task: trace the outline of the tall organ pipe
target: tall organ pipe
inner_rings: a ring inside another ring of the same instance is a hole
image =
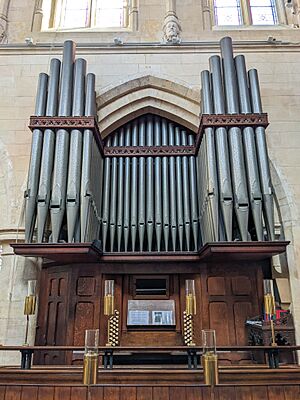
[[[263,203],[264,217],[268,234],[269,240],[275,240],[274,227],[274,204],[273,193],[267,147],[265,132],[265,128],[261,127],[256,127],[255,132],[256,143],[258,158],[258,163],[260,176],[260,180],[263,198]],[[248,71],[249,77],[252,107],[253,113],[261,113],[263,112],[262,108],[258,76],[256,68]]]
[[[164,237],[165,251],[168,251],[169,241],[169,226],[170,222],[169,211],[169,176],[168,157],[163,156],[162,161],[162,189],[163,211],[163,231]],[[167,121],[163,118],[161,127],[162,133],[162,146],[168,146],[168,140]]]
[[[125,166],[124,189],[124,218],[123,222],[124,228],[124,251],[127,252],[128,248],[129,235],[130,231],[130,173],[131,169],[130,164],[130,158],[126,156],[125,161]],[[130,146],[131,144],[131,128],[129,124],[126,126],[125,135],[125,146]]]
[[[59,129],[56,134],[56,141],[54,165],[52,191],[50,206],[52,230],[52,241],[57,242],[59,238],[65,211],[66,190],[67,178],[68,157],[69,145],[69,133],[64,129]],[[71,41],[66,41],[64,46],[63,59],[59,105],[58,116],[71,116],[72,98],[73,69],[75,50],[75,44]]]
[[[79,219],[80,193],[81,170],[82,156],[82,132],[77,129],[71,131],[68,174],[66,203],[67,211],[68,243],[74,241],[75,229],[75,226],[78,231],[80,226]],[[86,61],[82,59],[78,59],[75,61],[74,72],[74,88],[73,99],[72,116],[81,116],[84,114],[85,86]]]
[[[233,198],[231,180],[231,176],[229,158],[229,153],[226,128],[220,127],[215,130],[216,153],[217,159],[217,167],[219,183],[219,191],[221,211],[222,213],[226,238],[227,242],[232,240],[232,216]],[[222,86],[221,68],[219,56],[212,56],[209,60],[211,75],[212,88],[213,92],[214,114],[224,114],[225,112],[224,96]]]
[[[27,243],[32,241],[33,232],[36,218],[36,204],[38,189],[43,141],[43,135],[42,131],[34,128],[32,136],[31,154],[28,174],[27,187],[25,194],[26,205],[25,212],[25,240]],[[41,73],[39,77],[36,101],[35,110],[35,116],[44,116],[46,109],[47,94],[48,74]]]
[[[230,127],[228,133],[232,176],[232,180],[234,195],[234,201],[236,216],[242,240],[244,241],[248,241],[248,225],[249,209],[247,189],[244,158],[241,131],[240,127]],[[232,41],[230,37],[225,37],[220,41],[223,66],[224,85],[226,104],[226,113],[233,114],[239,113],[239,108],[235,67],[234,64],[232,48]]]
[[[102,181],[103,172],[102,159],[94,138],[93,133],[90,129],[85,129],[83,133],[82,166],[80,193],[80,210],[81,232],[81,241],[84,242],[97,238],[97,233],[99,230],[99,216],[101,211]],[[90,73],[86,78],[86,91],[85,112],[85,116],[91,116],[95,115],[95,75]]]
[[[109,216],[110,193],[111,171],[111,161],[110,157],[106,157],[104,163],[103,189],[103,197],[102,220],[102,233],[103,247],[103,251],[107,250],[106,249],[107,236],[108,232]],[[106,146],[109,147],[111,146],[111,140],[110,136],[107,140]]]
[[[183,206],[182,183],[182,175],[181,160],[181,156],[176,156],[176,187],[177,209],[177,223],[179,242],[179,248],[181,252],[183,249],[183,234],[184,230],[183,228],[184,224],[183,219]],[[181,134],[180,129],[177,125],[175,128],[175,145],[180,147],[181,143]]]
[[[139,242],[139,246],[141,252],[143,247],[145,232],[145,191],[146,187],[145,180],[145,158],[140,156],[138,163],[138,179],[139,183],[138,188],[138,222]],[[142,117],[139,121],[139,146],[145,146],[145,119]]]
[[[162,180],[161,173],[162,175],[161,166],[161,159],[159,156],[155,158],[154,162],[155,166],[155,184],[154,182],[155,187],[154,191],[155,203],[155,230],[156,236],[157,250],[159,253],[161,249],[162,231]],[[156,115],[154,118],[154,142],[155,146],[161,146],[161,131],[160,120]]]
[[[171,237],[172,241],[173,251],[176,251],[176,241],[177,227],[176,204],[176,176],[175,161],[175,157],[171,156],[169,159],[170,186],[170,217]],[[169,146],[174,146],[175,142],[174,133],[174,124],[169,122]]]
[[[146,225],[147,235],[148,251],[150,252],[152,249],[154,221],[154,204],[153,191],[154,187],[153,164],[153,157],[147,157],[146,162]],[[152,116],[147,116],[146,137],[146,146],[153,146],[153,120]]]
[[[117,194],[117,190],[118,168],[118,159],[117,157],[113,157],[111,163],[111,188],[110,209],[110,213],[109,217],[110,225],[109,231],[110,229],[110,249],[112,253],[114,249],[114,241],[116,228],[116,224]],[[116,132],[113,137],[112,140],[112,146],[114,147],[118,146],[118,133]]]
[[[248,191],[257,238],[259,241],[263,241],[262,212],[262,197],[258,167],[254,130],[252,127],[245,127],[243,130],[243,141],[248,183]],[[240,109],[241,113],[252,113],[249,90],[248,87],[248,81],[244,55],[240,55],[235,57],[235,61],[239,94]]]
[[[191,210],[191,214],[192,228],[194,243],[194,250],[197,251],[198,247],[198,235],[199,237],[198,231],[199,227],[198,226],[198,218],[197,195],[196,172],[196,166],[195,157],[190,155],[189,160],[189,174],[190,180],[189,178],[190,188]],[[194,137],[191,133],[189,136],[188,134],[188,144],[193,146],[194,142]]]
[[[205,134],[204,141],[202,145],[205,154],[206,164],[205,168],[207,173],[200,171],[201,176],[204,175],[205,187],[200,187],[208,207],[208,212],[204,211],[204,215],[211,218],[212,231],[207,238],[207,233],[203,238],[205,242],[210,241],[218,241],[219,237],[219,206],[218,201],[219,197],[218,192],[218,186],[217,165],[215,143],[215,137],[213,128],[205,128]],[[209,71],[201,71],[202,92],[202,112],[206,114],[213,114],[213,105],[211,95],[210,78]],[[226,170],[222,171],[224,176],[226,174]],[[202,227],[202,232],[206,230]],[[199,214],[201,211],[199,208]],[[222,136],[223,130],[221,134]],[[225,136],[226,138],[226,131]]]
[[[132,251],[135,251],[137,231],[138,215],[137,217],[138,207],[138,201],[137,203],[138,197],[138,161],[137,157],[132,157],[131,184],[131,213],[130,217],[131,233]],[[132,128],[132,146],[138,146],[138,122],[134,120]]]
[[[190,228],[191,230],[190,221],[190,202],[189,179],[189,175],[188,160],[187,156],[183,156],[182,159],[182,163],[183,185],[183,194],[184,218],[184,222],[186,241],[186,245],[187,251],[190,251]],[[187,145],[187,132],[183,130],[181,132],[181,137],[182,145],[185,146]]]
[[[43,147],[40,171],[40,175],[38,191],[37,206],[37,242],[40,243],[43,241],[44,232],[47,219],[50,200],[52,174],[54,159],[55,137],[55,132],[50,129],[45,129],[43,136]],[[50,75],[48,87],[48,95],[46,111],[46,116],[57,116],[58,92],[61,62],[57,59],[52,59],[50,65]]]
[[[117,207],[118,205],[117,214],[117,249],[119,253],[121,249],[121,243],[123,227],[123,207],[124,185],[124,161],[122,157],[120,157],[118,161],[118,196]],[[119,136],[119,146],[124,146],[124,142],[125,136],[124,128],[121,128]]]

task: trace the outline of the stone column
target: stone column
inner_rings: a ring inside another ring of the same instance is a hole
[[[132,28],[133,31],[137,31],[138,29],[138,8],[137,1],[139,0],[133,0],[131,1],[130,14],[130,24]]]
[[[0,0],[0,44],[3,43],[5,43],[7,39],[7,30],[8,16],[8,12],[9,8],[10,0]]]
[[[164,40],[167,43],[171,43],[176,44],[180,43],[181,40],[180,35],[181,29],[178,18],[176,14],[176,0],[166,0],[166,13],[163,26]]]
[[[36,0],[32,22],[32,26],[31,28],[32,32],[38,32],[40,31],[42,26],[43,12],[42,6],[43,0]]]
[[[212,29],[212,18],[211,14],[212,10],[211,9],[211,5],[210,0],[202,0],[202,4],[203,22],[203,30],[207,31]]]
[[[1,255],[0,268],[0,345],[17,345],[19,346],[24,344],[25,334],[26,318],[24,315],[24,301],[27,294],[27,284],[28,280],[33,280],[38,279],[40,268],[40,263],[38,259],[34,258],[26,258],[14,255],[13,250],[10,246],[10,243],[14,242],[17,236],[10,232],[5,232],[1,231],[0,236]],[[0,365],[19,365],[20,361],[20,354],[17,352],[6,352],[0,351]],[[36,322],[36,315],[30,317],[30,321],[28,339],[29,344],[33,345],[35,340]]]

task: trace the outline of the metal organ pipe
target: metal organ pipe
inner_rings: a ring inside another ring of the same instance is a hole
[[[66,204],[67,212],[68,242],[72,242],[75,238],[75,228],[77,231],[77,237],[80,238],[80,222],[79,217],[80,195],[81,168],[82,156],[82,132],[77,129],[71,131],[69,155],[68,177],[67,186]],[[85,86],[86,61],[82,59],[78,59],[75,61],[74,72],[74,88],[73,99],[72,116],[81,116],[84,114]]]
[[[181,252],[183,249],[184,224],[183,219],[183,205],[182,182],[182,175],[181,156],[176,156],[176,187],[177,209],[177,225],[179,241],[179,248]],[[180,127],[176,126],[175,129],[175,145],[180,147],[181,143],[181,134]]]
[[[37,242],[40,243],[43,241],[45,227],[49,209],[52,174],[54,158],[55,138],[55,132],[50,129],[45,129],[43,136],[43,147],[41,163],[37,202]],[[57,111],[58,93],[61,62],[57,59],[52,59],[50,65],[50,75],[48,87],[48,96],[46,112],[46,116],[57,116]]]
[[[198,247],[198,238],[199,234],[198,217],[197,194],[196,171],[196,166],[195,157],[190,155],[189,160],[189,174],[190,192],[191,210],[191,214],[192,228],[194,244],[194,250],[197,251]],[[194,138],[192,134],[188,134],[188,144],[193,146],[194,142]]]
[[[183,156],[182,159],[182,163],[183,185],[183,205],[184,213],[183,211],[184,219],[184,223],[186,242],[186,247],[187,251],[190,251],[190,227],[191,229],[190,222],[190,200],[189,181],[189,177],[188,160],[187,156]],[[181,137],[182,145],[187,145],[187,133],[184,129],[181,132]]]
[[[32,239],[36,216],[36,200],[37,196],[42,152],[43,140],[43,135],[42,131],[38,129],[34,129],[32,136],[31,154],[28,174],[27,187],[25,194],[26,207],[25,218],[25,240],[28,244]],[[41,116],[45,115],[46,108],[48,76],[47,74],[41,73],[39,77],[36,101],[35,110],[35,116]]]
[[[150,252],[152,249],[154,221],[154,196],[153,191],[154,187],[153,164],[153,157],[147,157],[146,162],[146,225],[147,235],[148,251]],[[153,120],[152,116],[148,116],[146,122],[146,146],[153,146],[154,141],[153,140]]]
[[[170,224],[171,230],[172,248],[174,252],[176,249],[176,239],[177,227],[176,204],[176,186],[175,157],[171,156],[169,159],[170,187]],[[175,142],[174,133],[174,126],[173,122],[168,124],[169,132],[169,146],[174,146]]]
[[[90,129],[85,129],[83,133],[82,166],[80,194],[80,210],[81,232],[81,241],[84,242],[90,241],[98,238],[100,226],[100,220],[102,196],[103,178],[103,160],[94,138],[93,133]],[[95,105],[95,74],[88,73],[86,79],[86,87],[85,116],[95,116],[96,112]]]
[[[137,157],[132,157],[131,184],[131,217],[130,217],[132,250],[135,251],[136,239],[137,233],[138,213],[137,215],[138,209],[138,161]],[[132,146],[138,146],[138,122],[134,120],[132,128]]]
[[[228,242],[232,240],[232,232],[233,198],[231,180],[231,175],[229,157],[229,153],[226,128],[220,127],[215,130],[216,151],[217,161],[217,168],[219,183],[219,191],[221,212],[223,217],[223,221],[225,234],[225,238]],[[212,56],[209,60],[211,76],[212,92],[214,111],[215,114],[225,114],[225,109],[224,98],[222,82],[220,56]]]
[[[140,157],[138,161],[138,183],[139,181],[138,188],[138,222],[139,244],[139,248],[142,252],[144,243],[145,229],[145,216],[146,218],[145,209],[145,192],[146,188],[145,175],[145,157]],[[145,146],[146,127],[145,125],[146,123],[143,117],[139,121],[139,146]]]
[[[109,232],[110,230],[110,251],[113,252],[114,248],[114,243],[116,227],[116,221],[117,199],[117,188],[118,166],[118,159],[117,157],[113,157],[111,163],[112,163],[111,168],[111,186],[110,209],[110,213],[109,217],[110,225]],[[118,138],[117,131],[112,137],[112,147],[118,146]]]
[[[126,156],[125,161],[125,166],[124,189],[124,218],[123,222],[124,230],[124,251],[127,252],[128,250],[128,245],[130,229],[130,191],[131,193],[130,186],[130,170],[131,172],[130,158]],[[130,146],[131,142],[131,128],[129,124],[126,126],[125,133],[125,146]]]
[[[241,130],[239,127],[232,127],[228,129],[228,136],[232,177],[232,181],[234,196],[234,203],[237,220],[241,237],[243,241],[248,241],[248,227],[249,205],[246,180],[245,167]],[[239,113],[239,108],[236,75],[232,50],[232,42],[231,38],[227,37],[222,39],[220,43],[221,47],[222,60],[223,64],[223,73],[225,94],[226,106],[226,112],[229,114],[234,114]]]
[[[274,227],[274,207],[273,190],[270,171],[266,139],[265,134],[265,127],[258,127],[255,129],[256,149],[257,147],[258,163],[263,200],[264,218],[268,234],[269,240],[275,240]],[[249,72],[249,79],[251,96],[252,108],[253,113],[261,113],[262,111],[258,74],[256,69],[251,69]]]
[[[243,141],[246,166],[248,185],[248,193],[256,232],[256,236],[259,241],[263,240],[262,211],[262,195],[260,187],[260,182],[256,150],[254,130],[252,127],[245,127],[243,130]],[[250,98],[245,60],[244,55],[240,55],[235,58],[239,95],[240,109],[241,113],[252,113]]]
[[[154,184],[154,192],[155,214],[155,222],[156,244],[157,250],[159,253],[161,249],[162,229],[162,178],[161,173],[162,175],[161,162],[161,157],[155,157],[154,164],[155,171]],[[156,116],[154,118],[154,146],[161,146],[161,131],[160,118]]]
[[[169,245],[169,225],[170,221],[169,208],[169,176],[168,157],[163,156],[162,159],[162,200],[163,206],[163,229],[164,239],[165,251],[168,251]],[[167,121],[163,118],[161,127],[162,131],[161,133],[162,137],[162,146],[168,146],[168,140]]]
[[[124,161],[122,157],[118,159],[118,190],[117,213],[117,251],[120,252],[121,250],[121,242],[123,227],[123,207],[124,185]],[[121,128],[119,136],[119,146],[124,146],[125,135],[124,128]]]
[[[67,130],[63,129],[59,129],[56,134],[56,141],[53,176],[52,191],[50,206],[52,230],[52,242],[58,242],[64,216],[65,208],[67,176],[69,148],[69,134]],[[66,41],[64,48],[61,82],[58,115],[61,116],[71,116],[72,100],[73,65],[74,64],[75,44],[71,41]]]

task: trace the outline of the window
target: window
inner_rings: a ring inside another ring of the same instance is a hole
[[[282,0],[214,0],[213,7],[214,5],[214,15],[215,25],[222,26],[254,25],[276,25],[282,23],[286,24],[286,20],[284,10],[284,5]]]
[[[44,10],[43,29],[71,29],[94,28],[125,28],[128,24],[128,0],[52,0],[50,1],[45,1],[43,6]]]

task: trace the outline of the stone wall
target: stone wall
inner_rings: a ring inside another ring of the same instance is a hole
[[[177,5],[177,14],[182,29],[181,36],[182,42],[179,46],[160,44],[163,37],[162,28],[166,11],[165,3],[160,0],[140,0],[138,11],[138,29],[131,32],[33,32],[31,28],[37,26],[33,22],[34,0],[11,0],[7,17],[6,44],[0,46],[0,200],[1,207],[0,220],[0,244],[3,248],[2,265],[0,271],[0,344],[21,344],[24,340],[25,319],[23,315],[23,300],[26,293],[26,281],[38,275],[39,269],[36,260],[26,260],[13,256],[9,243],[16,240],[23,240],[22,206],[30,151],[31,134],[27,127],[29,115],[33,114],[37,80],[39,72],[48,72],[51,57],[61,56],[64,39],[73,39],[79,44],[77,54],[88,60],[88,71],[96,74],[100,124],[101,131],[108,133],[111,125],[116,122],[115,111],[122,106],[124,115],[148,106],[163,109],[171,117],[178,118],[178,114],[189,123],[191,128],[197,126],[199,110],[200,84],[200,71],[208,68],[208,57],[218,51],[216,42],[224,35],[231,35],[235,43],[235,52],[245,54],[248,68],[255,67],[259,72],[264,110],[269,113],[270,124],[267,135],[274,184],[282,218],[285,237],[292,242],[288,250],[288,258],[293,308],[297,331],[297,338],[300,343],[300,167],[300,47],[300,30],[289,26],[270,29],[241,28],[230,31],[204,28],[201,1],[181,0]],[[3,355],[0,351],[0,362],[17,362],[18,356]],[[133,92],[128,98],[117,100],[117,95],[125,89]],[[115,36],[121,37],[124,43],[123,47],[112,45]],[[24,40],[31,36],[35,45],[27,46]],[[123,105],[134,97],[136,110],[129,104]],[[268,37],[276,38],[277,42],[268,41]]]

